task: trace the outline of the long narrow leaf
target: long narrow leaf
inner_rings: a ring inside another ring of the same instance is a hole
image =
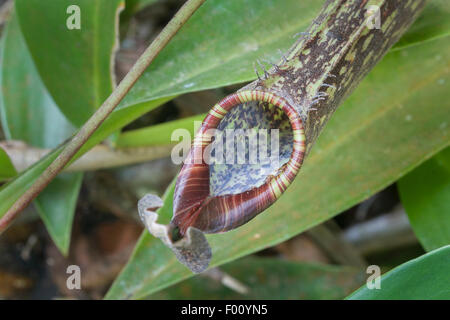
[[[418,238],[426,250],[430,251],[445,245],[450,244],[450,148],[449,147],[424,163],[406,176],[399,180],[398,187],[401,199],[409,218],[411,224]]]
[[[366,285],[362,287],[348,297],[347,299],[356,300],[398,300],[415,299],[417,300],[450,299],[450,271],[450,246],[446,246],[428,253],[420,257],[407,262],[383,275],[380,280],[380,288],[369,289]]]
[[[60,143],[74,132],[74,128],[60,111],[47,91],[41,80],[28,51],[18,24],[17,16],[13,14],[5,34],[1,64],[2,94],[1,98],[2,114],[2,123],[6,134],[9,139],[21,140],[35,147],[52,148]],[[48,231],[55,243],[65,255],[69,247],[71,230],[76,201],[83,174],[78,172],[59,176],[36,198],[35,203]]]

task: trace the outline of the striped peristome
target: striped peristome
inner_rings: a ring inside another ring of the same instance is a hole
[[[297,111],[284,99],[272,93],[255,90],[248,90],[229,95],[213,107],[205,118],[199,131],[194,139],[193,145],[177,180],[174,197],[174,215],[171,223],[179,229],[180,234],[184,235],[189,227],[194,227],[206,233],[213,233],[224,232],[238,227],[252,219],[276,201],[294,180],[302,164],[305,151],[305,138],[302,120]],[[209,166],[203,159],[204,148],[212,142],[212,137],[207,131],[217,128],[220,122],[230,110],[235,107],[251,101],[255,101],[264,104],[269,104],[279,108],[287,115],[293,134],[292,152],[289,161],[283,165],[275,176],[268,176],[264,184],[257,187],[249,187],[249,190],[235,194],[216,196],[210,194]]]

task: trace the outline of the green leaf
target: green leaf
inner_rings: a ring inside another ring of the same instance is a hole
[[[337,266],[300,263],[271,258],[264,258],[248,257],[225,265],[220,269],[248,288],[248,292],[243,295],[224,286],[221,282],[212,280],[200,275],[152,295],[147,298],[152,300],[161,299],[169,300],[176,299],[212,299],[223,300],[260,299],[342,299],[365,281],[366,274],[353,268]]]
[[[62,101],[63,111],[77,117],[83,113],[88,116],[98,105],[93,106],[91,97],[108,96],[113,86],[111,76],[111,50],[116,38],[114,34],[117,8],[122,2],[117,0],[113,2],[104,0],[91,2],[85,0],[80,4],[82,19],[81,30],[67,30],[66,23],[68,1],[51,2],[23,1],[18,0],[15,4],[23,10],[23,16],[28,13],[32,16],[21,27],[28,31],[28,37],[33,34],[47,44],[37,43],[32,35],[28,45],[36,50],[31,52],[37,55],[33,57],[37,62],[41,73],[47,81],[47,85],[57,91],[58,99]],[[63,148],[59,148],[22,173],[15,179],[4,185],[0,189],[0,216],[4,215],[11,206],[32,184],[43,171],[56,157]],[[127,112],[117,112],[102,125],[103,130],[99,132],[86,144],[85,151],[147,111],[155,104],[161,104],[166,100],[157,100],[151,103],[145,104]],[[114,6],[114,15],[109,22],[93,26],[93,21],[102,22],[109,14]],[[43,32],[41,27],[33,30],[30,26],[40,23],[47,29],[51,25],[57,28]],[[88,104],[79,102],[79,97],[90,100]],[[36,136],[36,140],[28,140],[37,145],[42,140]],[[39,16],[35,13],[48,8],[50,10]],[[105,6],[110,8],[103,12],[97,11]],[[60,6],[64,6],[63,11],[55,12]],[[34,134],[28,134],[29,139],[35,139]],[[51,21],[46,18],[53,11]],[[56,125],[52,121],[48,131]],[[10,93],[19,95],[17,90]],[[49,94],[44,99],[51,99]],[[61,134],[55,135],[59,137],[65,137]],[[55,40],[57,36],[63,38]],[[46,116],[44,119],[53,119]],[[33,112],[33,108],[27,112]],[[36,123],[36,127],[42,126]],[[104,49],[110,47],[109,51]],[[99,20],[95,18],[101,16]]]
[[[392,270],[381,277],[381,289],[368,289],[366,284],[349,296],[347,299],[358,300],[403,300],[410,299],[419,300],[450,299],[450,289],[449,285],[450,281],[450,246],[446,246],[426,254],[420,257],[407,262]]]
[[[74,13],[66,9],[75,4],[72,0],[47,1],[35,0],[17,0],[15,2],[21,28],[34,61],[44,83],[56,103],[67,118],[74,124],[78,126],[82,125],[103,102],[109,95],[114,87],[114,80],[112,76],[114,68],[112,56],[117,46],[116,31],[118,27],[118,12],[124,7],[123,0],[77,0],[76,4],[80,9],[81,29],[68,29],[66,22]]]
[[[50,183],[42,193],[38,197],[35,202],[37,208],[39,213],[55,243],[64,255],[68,254],[72,224],[79,192],[83,176],[83,173],[62,173]]]
[[[201,114],[194,116],[159,124],[144,128],[128,131],[121,134],[116,142],[116,147],[132,147],[158,145],[165,145],[173,143],[172,140],[172,133],[178,129],[183,129],[187,130],[186,133],[189,133],[192,138],[195,132],[195,122],[199,122],[200,126],[206,114]]]
[[[18,175],[12,180],[5,184],[0,187],[0,217],[4,215],[7,211],[15,202],[32,184],[41,173],[55,160],[58,155],[62,150],[62,147],[59,147],[44,157],[36,163]]]
[[[446,0],[433,0],[428,3],[421,14],[408,31],[396,44],[393,49],[394,50],[408,46],[450,35],[450,21],[449,17],[450,11],[450,2]]]
[[[3,41],[3,48],[0,72],[1,72],[2,88],[1,102],[2,110],[2,125],[5,129],[5,133],[8,139],[21,140],[33,146],[45,148],[52,148],[59,144],[74,132],[74,128],[63,115],[53,101],[42,82],[29,54],[21,33],[16,14],[13,14],[7,28]],[[75,205],[83,173],[73,173],[59,176],[36,198],[35,203],[42,218],[52,238],[63,253],[67,254]]]
[[[6,152],[0,147],[0,181],[11,178],[16,175],[16,171],[13,165],[12,164],[10,159]]]
[[[384,59],[360,85],[354,93],[336,112],[306,159],[298,177],[281,198],[270,208],[242,227],[227,233],[207,236],[213,251],[212,267],[219,265],[283,241],[305,230],[326,220],[361,201],[392,183],[432,154],[437,152],[450,143],[450,102],[446,85],[450,79],[448,61],[442,57],[450,54],[450,42],[448,37],[388,53]],[[192,275],[159,240],[145,233],[139,241],[129,262],[108,293],[107,298],[141,298],[188,277]],[[172,217],[172,202],[167,200],[161,214]]]
[[[398,184],[398,188],[402,203],[408,215],[412,227],[416,235],[423,246],[428,252],[442,246],[450,244],[450,148],[447,148],[399,180]]]
[[[1,98],[2,112],[2,124],[7,139],[22,140],[33,146],[47,148],[52,148],[64,141],[73,133],[74,129],[57,107],[40,79],[22,36],[16,14],[13,14],[7,28],[3,39],[1,68],[2,92]]]

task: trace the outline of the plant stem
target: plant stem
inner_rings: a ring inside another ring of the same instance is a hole
[[[11,207],[0,220],[0,233],[4,231],[11,223],[14,219],[59,173],[89,138],[118,105],[145,70],[156,57],[169,42],[177,32],[193,14],[206,0],[188,0],[180,9],[167,25],[145,51],[125,77],[107,99],[64,148],[57,157],[36,180],[31,186]]]
[[[285,54],[278,65],[265,72],[265,76],[245,86],[240,90],[260,90],[273,93],[287,100],[302,116],[305,129],[307,153],[308,154],[322,130],[337,108],[351,93],[368,73],[382,58],[416,19],[424,7],[430,0],[405,1],[401,0],[327,0],[321,12],[305,33]],[[377,8],[381,20],[379,28],[374,26],[369,28],[368,21],[368,13],[372,7]],[[247,106],[248,110],[240,116],[240,121],[252,125],[251,121],[260,110],[256,105],[251,109]]]

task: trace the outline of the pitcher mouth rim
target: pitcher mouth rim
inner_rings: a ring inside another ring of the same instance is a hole
[[[185,233],[190,226],[196,227],[204,233],[216,233],[228,231],[244,224],[274,203],[284,192],[293,181],[302,165],[305,152],[306,140],[301,116],[285,99],[269,92],[254,90],[236,92],[224,98],[213,107],[205,118],[200,129],[195,136],[188,158],[201,161],[196,163],[185,162],[178,178],[174,198],[174,215],[171,222],[180,227],[181,234]],[[211,177],[206,178],[209,166],[203,157],[203,151],[212,141],[212,136],[208,131],[216,129],[227,113],[237,106],[252,101],[267,103],[279,108],[285,113],[289,120],[293,134],[292,151],[288,162],[280,167],[277,174],[268,176],[263,184],[239,193],[217,196],[212,196],[209,186]],[[198,177],[195,182],[190,182],[193,173],[202,175],[209,182],[204,182],[202,186],[198,185]],[[188,199],[194,201],[186,208]],[[256,203],[250,199],[259,199]],[[235,218],[229,218],[231,214]]]

